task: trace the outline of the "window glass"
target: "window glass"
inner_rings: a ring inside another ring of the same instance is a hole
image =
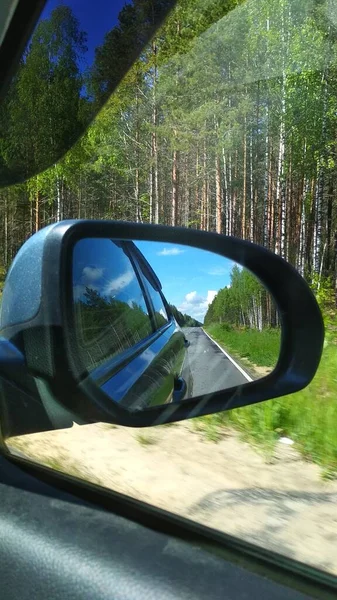
[[[157,33],[151,28],[153,9],[172,5],[168,0],[95,0],[49,0],[0,111],[0,181],[19,184],[0,189],[0,286],[18,250],[27,238],[47,225],[63,219],[108,219],[184,227],[188,245],[190,228],[238,237],[266,247],[291,263],[311,287],[321,307],[326,324],[322,364],[310,385],[296,394],[217,414],[146,431],[100,424],[7,437],[9,449],[38,462],[149,503],[337,575],[337,382],[336,367],[337,333],[337,4],[330,0],[179,0]],[[79,345],[90,369],[134,346],[152,332],[148,309],[126,253],[114,244],[96,240],[74,251],[86,259],[74,274],[75,318],[80,330]],[[198,275],[205,265],[190,261],[191,285],[180,304],[171,300],[185,285],[178,265],[189,256],[182,247],[162,247],[161,256],[176,258],[175,269],[162,280],[164,295],[186,327],[201,328],[202,314],[209,313],[203,328],[242,367],[265,377],[279,340],[272,330],[255,331],[248,320],[236,336],[222,319],[223,300],[234,299],[243,273],[236,273],[235,283],[222,281],[222,294],[215,298],[216,286],[203,286],[204,277],[230,277],[216,263]],[[211,356],[203,347],[198,353],[200,368],[191,360],[192,375],[207,380]],[[29,431],[36,405],[32,400],[32,409],[15,409],[19,432]],[[157,316],[157,327],[167,319],[161,296],[146,281]],[[119,306],[118,316],[106,304],[104,288],[123,279],[106,301]],[[98,246],[107,243],[107,264],[97,264]],[[151,34],[151,40],[129,70],[129,58],[134,57]],[[104,103],[104,107],[81,138],[84,126]],[[19,406],[18,399],[7,394],[5,407]],[[57,163],[57,159],[78,138],[79,142]]]
[[[142,276],[144,283],[147,287],[152,304],[154,313],[155,327],[160,328],[168,322],[168,317],[166,309],[161,293],[157,290],[155,288],[150,278],[146,277],[142,271]]]
[[[152,331],[151,322],[142,290],[133,266],[122,245],[106,239],[90,239],[83,239],[76,243],[73,254],[73,293],[75,324],[75,329],[78,341],[81,348],[86,366],[89,371],[100,365],[108,359],[120,354],[129,349],[150,335]]]

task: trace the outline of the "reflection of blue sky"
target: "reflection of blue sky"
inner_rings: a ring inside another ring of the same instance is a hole
[[[137,241],[136,244],[148,261],[160,280],[162,285],[163,292],[168,302],[175,305],[181,311],[199,320],[203,321],[208,305],[213,299],[218,290],[230,284],[230,273],[234,264],[232,261],[213,253],[187,246],[166,243]]]
[[[85,61],[88,66],[94,62],[95,48],[103,43],[105,34],[113,28],[118,23],[118,16],[121,10],[128,2],[124,0],[116,0],[109,2],[105,0],[97,0],[89,2],[82,0],[48,0],[41,15],[40,20],[48,19],[54,9],[61,5],[67,6],[71,8],[75,17],[78,19],[81,30],[87,34],[87,51]],[[79,67],[83,70],[85,64]]]
[[[128,257],[124,254],[123,250],[116,246],[108,239],[87,238],[77,242],[74,248],[73,261],[73,294],[75,300],[85,300],[84,294],[87,288],[97,291],[99,294],[109,300],[113,298],[120,301],[126,302],[131,306],[134,302],[147,312],[138,281]]]
[[[150,264],[161,282],[164,295],[169,303],[173,304],[182,312],[190,315],[202,322],[208,307],[218,290],[230,284],[230,273],[234,263],[216,254],[191,247],[157,242],[138,242],[136,244]],[[127,303],[131,306],[134,301],[145,310],[145,305],[142,299],[138,282],[130,262],[125,253],[108,239],[98,239],[91,238],[79,240],[74,249],[73,272],[73,288],[74,298],[85,300],[84,293],[88,287],[109,299],[114,298]]]

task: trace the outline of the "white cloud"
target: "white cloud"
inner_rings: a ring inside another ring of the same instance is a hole
[[[103,296],[113,296],[119,293],[131,283],[135,277],[135,273],[131,269],[113,279],[107,282],[107,283],[103,290]]]
[[[159,256],[173,256],[178,255],[184,252],[185,251],[176,247],[172,247],[174,248],[165,248],[161,251],[156,254]]]
[[[82,272],[82,280],[88,282],[95,281],[101,278],[103,274],[104,270],[104,268],[95,267],[91,266],[85,266]]]
[[[187,314],[198,320],[203,321],[209,305],[213,300],[218,291],[209,290],[206,297],[198,294],[196,291],[191,291],[185,295],[184,300],[178,308],[179,311]]]

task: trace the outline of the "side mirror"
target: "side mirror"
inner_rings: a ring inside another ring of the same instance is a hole
[[[205,232],[160,226],[104,221],[63,221],[48,227],[31,237],[21,248],[12,265],[5,282],[0,320],[0,335],[23,355],[27,374],[48,387],[55,402],[82,424],[100,421],[135,427],[150,426],[233,409],[295,392],[309,384],[317,369],[322,351],[324,332],[321,314],[315,298],[303,278],[285,261],[264,248],[238,239]],[[247,360],[244,340],[253,334],[270,337],[272,348],[263,370]],[[0,374],[9,372],[10,353],[0,353]]]

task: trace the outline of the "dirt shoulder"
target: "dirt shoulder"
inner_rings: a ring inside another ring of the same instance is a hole
[[[267,461],[265,457],[241,439],[235,431],[228,430],[218,443],[207,441],[202,433],[196,431],[192,422],[144,430],[137,430],[100,424],[74,427],[70,429],[12,438],[9,444],[13,452],[18,451],[36,461],[142,500],[304,562],[337,574],[337,510],[337,482],[324,482],[316,465],[306,463],[293,448],[279,443],[271,460]]]

